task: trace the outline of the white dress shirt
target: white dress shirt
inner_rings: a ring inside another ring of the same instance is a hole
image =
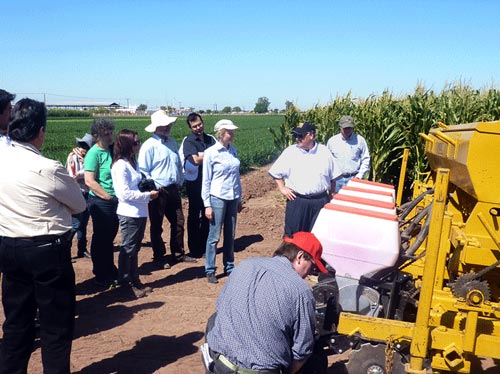
[[[77,183],[67,172],[61,163],[44,157],[38,149],[31,144],[12,141],[10,147],[0,147],[0,210],[0,236],[15,238],[23,238],[48,235],[61,235],[72,228],[72,214],[81,213],[86,207],[86,202]]]
[[[307,151],[294,144],[286,148],[271,167],[269,173],[274,179],[284,179],[285,185],[292,190],[300,194],[305,195],[320,193],[331,189],[331,182],[334,178],[334,161],[330,152],[324,145],[316,143],[313,148]]]

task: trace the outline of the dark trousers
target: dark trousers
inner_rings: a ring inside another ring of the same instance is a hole
[[[113,242],[118,230],[118,218],[116,212],[118,201],[116,197],[111,200],[105,200],[95,196],[89,195],[89,209],[93,224],[93,233],[91,245],[91,254],[93,265],[93,272],[97,280],[101,282],[107,282],[117,279],[117,269],[114,263],[114,255],[113,257],[114,247]]]
[[[147,218],[145,217],[129,217],[118,215],[121,234],[121,244],[118,262],[119,278],[119,282],[123,284],[132,283],[136,283],[139,281],[138,268],[138,253],[140,249],[145,230]]]
[[[90,215],[88,207],[82,212],[72,216],[72,238],[75,234],[77,238],[77,248],[78,254],[83,254],[87,249],[87,227]],[[88,193],[84,193],[83,195],[87,202],[88,200]]]
[[[290,200],[286,202],[285,219],[285,236],[291,236],[295,233],[301,231],[310,232],[322,207],[329,202],[330,198],[325,192],[324,196],[312,199],[305,198],[297,196],[295,200]]]
[[[187,227],[188,237],[188,245],[191,257],[201,258],[205,251],[209,230],[209,222],[205,215],[205,209],[201,195],[201,187],[202,179],[200,178],[194,181],[186,181],[186,190],[189,204],[188,211]]]
[[[63,239],[39,241],[3,238],[0,247],[0,269],[3,273],[2,282],[2,300],[5,317],[3,328],[2,354],[0,361],[0,374],[26,373],[29,359],[34,346],[35,334],[35,315],[39,309],[40,336],[42,361],[45,374],[55,374],[70,373],[70,357],[74,326],[75,304],[75,277],[71,261],[71,243],[67,234]]]
[[[162,238],[163,228],[163,217],[166,217],[170,224],[170,250],[173,257],[184,254],[184,218],[179,188],[175,184],[160,189],[158,198],[149,202],[150,235],[154,258],[159,260],[166,254],[166,250],[164,242]]]

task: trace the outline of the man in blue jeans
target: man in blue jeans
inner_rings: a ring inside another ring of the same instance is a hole
[[[60,163],[46,158],[39,151],[44,142],[46,134],[46,109],[44,104],[30,99],[21,99],[13,108],[9,125],[9,136],[12,142],[10,147],[0,147],[0,173],[2,177],[0,181],[0,270],[2,274],[2,300],[5,316],[0,364],[0,374],[26,373],[35,338],[35,315],[39,309],[40,335],[44,374],[70,374],[70,357],[74,326],[75,304],[75,277],[71,261],[71,244],[70,240],[71,215],[82,211],[87,207],[77,184]]]

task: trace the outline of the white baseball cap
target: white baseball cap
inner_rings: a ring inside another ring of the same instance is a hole
[[[214,127],[214,132],[216,132],[222,129],[230,130],[234,130],[239,128],[238,127],[234,125],[234,123],[230,120],[226,119],[222,119],[217,122]]]

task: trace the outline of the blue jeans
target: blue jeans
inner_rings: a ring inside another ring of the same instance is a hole
[[[209,232],[206,248],[206,259],[205,270],[207,274],[215,273],[216,251],[218,241],[219,243],[221,229],[223,228],[223,256],[224,272],[230,273],[234,267],[234,240],[236,224],[237,212],[240,199],[230,200],[224,200],[210,195],[210,201],[213,212],[213,219],[210,223]]]
[[[346,185],[352,178],[353,177],[339,177],[339,179],[335,180],[335,193],[338,193],[340,189]]]
[[[118,262],[119,282],[123,284],[136,282],[139,280],[138,271],[138,254],[144,234],[146,225],[147,217],[130,217],[119,215],[118,216],[121,234],[121,244]]]
[[[88,207],[82,212],[74,215],[72,215],[72,227],[71,231],[74,236],[76,234],[77,239],[77,243],[78,253],[82,255],[87,249],[87,227],[90,215]],[[88,193],[84,193],[83,195],[86,201],[88,201]]]

